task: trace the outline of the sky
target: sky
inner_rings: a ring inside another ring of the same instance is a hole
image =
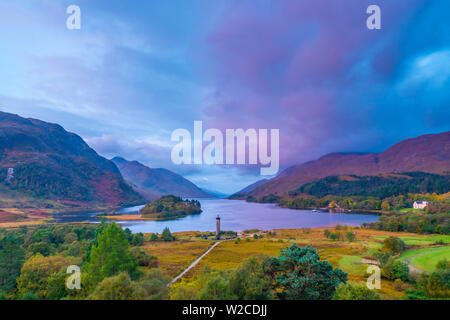
[[[22,0],[18,1],[0,1],[0,110],[59,124],[69,131],[77,133],[100,154],[108,158],[121,156],[129,160],[137,160],[150,167],[163,167],[181,174],[203,188],[230,194],[262,178],[258,166],[232,165],[175,165],[171,160],[171,134],[175,129],[184,128],[192,132],[194,120],[203,121],[203,128],[232,129],[280,129],[280,170],[334,152],[379,152],[402,140],[424,134],[450,131],[450,0],[347,0],[335,1],[313,0],[253,0],[89,1]],[[72,31],[66,27],[67,7],[74,4],[81,8],[81,29]],[[369,30],[366,25],[368,5],[377,4],[381,10],[381,30]]]

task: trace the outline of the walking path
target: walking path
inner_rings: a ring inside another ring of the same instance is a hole
[[[407,264],[409,268],[410,272],[415,273],[421,273],[424,272],[420,269],[410,264],[411,259],[420,255],[422,254],[419,254],[404,260],[403,262]],[[361,263],[368,264],[378,265],[380,264],[378,261],[374,260],[364,259],[364,257],[361,261]]]
[[[219,241],[215,243],[203,254],[198,258],[181,273],[173,279],[167,284],[167,287],[171,286],[174,283],[179,279],[184,276],[187,272],[197,265],[203,258],[219,244],[224,241],[229,241],[233,240],[237,238],[242,238],[253,237],[254,234],[250,234],[245,236],[244,237],[242,232],[238,232],[237,234],[238,235],[231,238]]]
[[[197,265],[203,258],[219,244],[223,241],[219,241],[215,243],[207,250],[207,251],[198,258],[181,273],[173,279],[167,285],[168,287],[174,283],[179,279],[184,276],[187,272]]]
[[[373,260],[362,258],[361,261],[361,263],[366,264],[379,265],[379,262],[375,260]]]
[[[407,264],[411,273],[416,273],[418,274],[423,272],[424,271],[410,264],[410,262],[412,259],[422,255],[426,253],[425,251],[424,253],[418,254],[408,258],[402,261]]]

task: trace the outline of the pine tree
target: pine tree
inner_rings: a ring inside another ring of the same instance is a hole
[[[9,291],[13,289],[16,285],[16,278],[18,278],[20,274],[20,271],[25,260],[25,250],[21,247],[20,242],[17,237],[10,233],[0,241],[0,291]]]

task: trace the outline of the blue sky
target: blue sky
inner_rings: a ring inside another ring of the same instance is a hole
[[[258,1],[238,0],[190,1],[73,1],[1,1],[0,9],[0,110],[58,123],[81,136],[99,153],[110,158],[117,155],[155,167],[165,167],[182,174],[202,187],[230,193],[260,179],[259,170],[254,167],[174,165],[170,162],[171,132],[179,127],[192,130],[193,120],[203,120],[205,128],[280,128],[280,168],[314,159],[326,153],[339,151],[378,152],[401,140],[423,134],[450,131],[450,2],[445,0],[430,1],[410,0],[382,1],[348,0],[338,1]],[[369,4],[378,4],[382,11],[382,30],[367,30],[365,10]],[[66,8],[72,4],[80,5],[82,18],[81,30],[68,30]]]

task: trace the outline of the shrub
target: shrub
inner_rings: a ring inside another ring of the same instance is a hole
[[[360,284],[352,282],[349,282],[344,284],[340,284],[336,289],[336,291],[333,297],[333,300],[379,300],[380,296],[373,290],[369,289],[365,284]]]
[[[143,290],[137,286],[131,281],[130,277],[127,272],[123,272],[119,274],[119,275],[103,279],[97,286],[94,291],[89,297],[89,299],[94,300],[132,300],[144,298],[145,294]]]
[[[21,297],[20,300],[38,300],[40,299],[34,292],[29,291],[25,292]]]
[[[152,233],[150,237],[150,241],[156,241],[160,238],[158,238],[158,234],[156,233]]]
[[[161,300],[168,299],[169,288],[167,287],[167,283],[170,282],[168,278],[164,276],[160,269],[155,268],[150,270],[139,282],[138,285],[144,290],[145,294],[145,300]]]
[[[312,233],[311,232],[311,229],[309,228],[303,228],[301,229],[303,233],[308,234]]]
[[[392,256],[393,255],[389,252],[387,252],[379,251],[374,254],[374,258],[380,263],[380,267],[383,268],[384,266]]]
[[[395,259],[394,257],[390,257],[382,269],[382,276],[386,278],[387,279],[392,280],[399,279],[403,281],[408,281],[409,279],[409,270],[408,265],[400,261]]]
[[[151,267],[153,268],[158,266],[157,257],[152,255],[149,255],[144,251],[137,247],[135,247],[130,250],[132,254],[137,262],[138,266],[145,267]]]
[[[398,279],[397,278],[394,282],[394,289],[398,291],[406,291],[404,290],[408,287],[407,286],[402,280]]]
[[[434,298],[450,298],[450,269],[448,266],[449,262],[447,260],[443,260],[438,263],[435,271],[432,274],[422,273],[417,280],[417,282],[420,288],[427,297]]]

